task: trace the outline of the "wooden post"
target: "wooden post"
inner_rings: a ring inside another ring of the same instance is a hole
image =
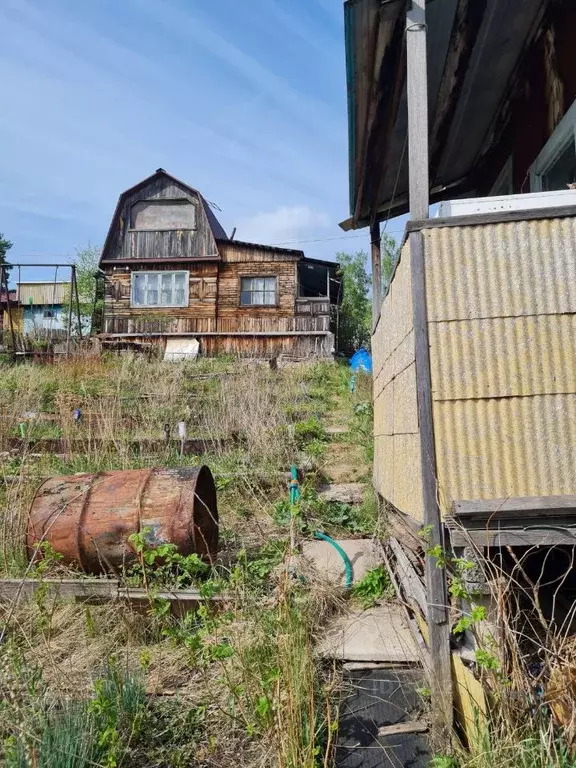
[[[8,279],[6,267],[3,264],[0,268],[1,270],[0,287],[0,291],[4,288],[6,295],[6,304],[8,312],[9,324],[12,343],[12,356],[15,361],[16,357],[16,341],[10,300]]]
[[[69,357],[70,355],[70,347],[71,339],[72,323],[73,301],[73,284],[71,279],[69,302],[68,313],[67,329],[66,346],[66,356]]]
[[[444,551],[443,526],[439,509],[431,386],[431,372],[427,314],[424,239],[421,231],[413,231],[409,236],[411,267],[419,429],[421,445],[421,468],[424,524],[429,532],[429,549],[438,546]],[[426,0],[412,0],[407,16],[407,78],[410,218],[414,220],[427,219],[429,214],[429,175],[426,25]],[[453,719],[453,704],[450,642],[450,620],[447,592],[446,571],[431,554],[426,554],[426,588],[431,674],[432,713],[438,736],[444,743],[449,744]]]
[[[81,316],[79,297],[76,270],[76,266],[72,264],[72,288],[74,292],[75,296],[76,308],[78,324],[78,333],[80,341],[82,341]]]
[[[372,310],[373,330],[375,329],[381,311],[382,297],[382,283],[381,260],[381,245],[380,226],[379,222],[374,222],[370,227],[371,252],[372,268]]]
[[[426,0],[413,0],[407,14],[406,37],[407,61],[408,131],[409,177],[410,218],[420,220],[428,218],[429,211],[428,126],[427,56],[426,11],[425,13]]]

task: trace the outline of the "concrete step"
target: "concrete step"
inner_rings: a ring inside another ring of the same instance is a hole
[[[419,664],[420,656],[411,631],[406,621],[403,608],[399,605],[391,603],[381,605],[365,610],[352,610],[345,614],[337,617],[327,630],[317,647],[319,654],[325,657],[350,662],[412,664]]]
[[[300,568],[308,578],[315,578],[337,585],[345,585],[345,568],[342,558],[334,547],[328,542],[317,540],[303,542]],[[382,563],[382,557],[380,547],[371,539],[342,539],[337,541],[348,556],[352,564],[353,574],[353,583],[360,581],[366,574],[370,570]]]
[[[341,502],[349,504],[362,504],[365,490],[365,485],[361,483],[335,483],[321,486],[318,492],[318,496],[328,502]]]

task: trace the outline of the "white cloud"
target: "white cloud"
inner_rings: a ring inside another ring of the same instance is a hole
[[[333,223],[327,213],[314,210],[305,204],[295,206],[281,206],[271,212],[260,212],[252,216],[243,218],[237,221],[236,225],[237,229],[236,237],[240,240],[265,244],[283,243],[298,240],[321,238],[325,235],[325,231]]]

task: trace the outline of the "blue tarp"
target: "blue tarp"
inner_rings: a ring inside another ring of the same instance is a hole
[[[362,348],[357,351],[354,354],[351,358],[349,363],[353,373],[357,373],[361,371],[371,374],[372,372],[372,361],[370,353],[366,349]]]

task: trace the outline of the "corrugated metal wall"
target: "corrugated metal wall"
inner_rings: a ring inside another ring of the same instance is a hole
[[[59,305],[63,304],[69,294],[70,286],[70,282],[48,282],[43,283],[37,282],[26,283],[22,282],[17,284],[17,301],[22,305]]]
[[[374,372],[374,436],[375,446],[374,469],[374,485],[380,494],[402,511],[418,519],[422,519],[422,499],[420,465],[420,439],[418,429],[415,366],[415,354],[412,309],[410,259],[409,246],[405,244],[389,292],[383,303],[380,318],[372,339],[372,348]]]
[[[567,218],[551,219],[424,230],[435,435],[440,499],[443,512],[449,512],[451,501],[576,493],[576,219]]]

